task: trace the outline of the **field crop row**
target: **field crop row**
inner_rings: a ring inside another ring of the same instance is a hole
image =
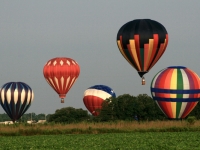
[[[111,150],[118,149],[122,150],[126,149],[143,150],[186,150],[193,149],[191,150],[200,149],[200,132],[143,132],[145,133],[139,132],[133,133],[118,133],[96,134],[88,134],[52,135],[27,136],[5,136],[1,137],[0,144],[0,149],[3,150],[18,149],[23,150],[23,149],[27,150],[29,149],[38,150],[42,150],[46,149],[51,150],[60,149],[65,150],[63,149],[72,150],[104,150],[108,149]]]

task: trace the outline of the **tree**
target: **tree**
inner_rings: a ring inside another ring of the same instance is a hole
[[[137,114],[139,119],[142,120],[161,120],[166,119],[165,115],[163,113],[159,108],[155,102],[151,97],[146,94],[141,94],[139,95],[138,95],[136,99],[137,103],[136,102],[137,108]]]
[[[105,100],[102,105],[102,110],[101,108],[100,114],[97,118],[102,121],[125,120],[133,120],[136,113],[136,107],[137,107],[135,99],[136,99],[135,97],[131,96],[128,94],[123,94],[125,95],[121,95],[116,98],[110,98]]]
[[[146,94],[141,94],[136,97],[128,94],[123,94],[125,95],[121,95],[116,98],[113,98],[107,99],[103,102],[101,111],[99,116],[97,116],[98,120],[104,121],[119,120],[139,120],[158,120],[156,119],[162,120],[166,118],[165,116],[153,100],[153,99]]]
[[[195,119],[200,119],[200,103],[199,101],[195,107],[187,117],[190,116],[195,116],[197,118]]]
[[[117,112],[113,111],[114,107],[115,103],[116,105],[117,99],[113,97],[109,97],[111,98],[107,98],[102,104],[102,109],[98,110],[96,110],[100,112],[98,116],[94,117],[93,118],[94,121],[112,121],[117,119],[116,117],[116,113]]]
[[[89,116],[87,111],[82,109],[76,109],[72,107],[65,107],[67,108],[63,108],[56,110],[54,114],[50,115],[48,120],[49,122],[64,123],[80,122],[81,122],[81,121],[89,119]]]
[[[0,122],[8,121],[12,121],[11,120],[7,114],[5,113],[3,114],[1,114],[0,117]]]

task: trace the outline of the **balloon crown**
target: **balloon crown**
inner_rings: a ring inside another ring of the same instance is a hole
[[[183,69],[187,67],[181,66],[171,66],[167,68],[176,68],[181,69],[182,68]]]

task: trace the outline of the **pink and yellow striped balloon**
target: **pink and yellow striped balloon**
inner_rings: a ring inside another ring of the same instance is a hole
[[[173,119],[182,119],[186,117],[194,108],[197,104],[200,99],[200,87],[199,76],[193,71],[185,67],[181,66],[172,66],[162,70],[156,74],[151,83],[151,93],[153,98],[159,107],[168,118]]]

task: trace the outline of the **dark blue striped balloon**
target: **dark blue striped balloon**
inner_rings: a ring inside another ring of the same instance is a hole
[[[30,107],[32,100],[33,102],[34,95],[33,90],[26,84],[22,82],[10,82],[3,85],[0,90],[0,103],[3,108],[8,115],[11,119],[14,122],[20,118],[28,109]]]

